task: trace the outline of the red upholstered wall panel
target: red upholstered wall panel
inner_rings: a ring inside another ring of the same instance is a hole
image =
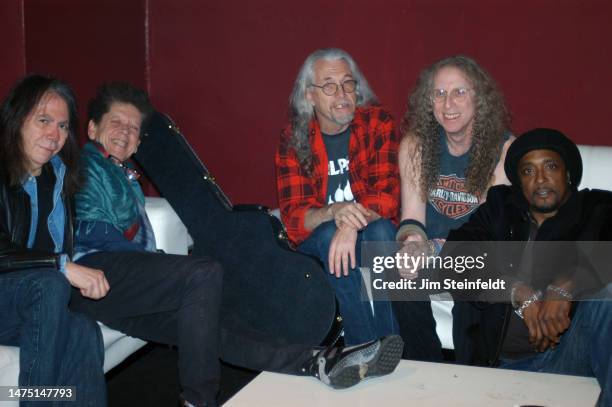
[[[602,0],[580,2],[555,0],[515,1],[461,1],[439,0],[387,1],[345,0],[333,2],[314,0],[304,3],[280,1],[231,1],[219,2],[150,0],[151,92],[159,108],[171,114],[232,199],[237,202],[261,202],[276,207],[273,156],[280,129],[284,126],[287,100],[297,71],[307,54],[316,48],[334,46],[344,48],[354,56],[382,101],[398,119],[404,111],[408,92],[421,69],[441,57],[461,52],[473,56],[489,70],[503,88],[514,116],[514,131],[519,132],[535,126],[550,126],[562,129],[580,143],[612,145],[607,126],[612,110],[608,97],[612,92],[612,81],[608,80],[612,58],[610,50],[612,3]]]
[[[81,112],[82,130],[85,125],[86,103],[93,96],[98,85],[104,81],[119,80],[130,81],[138,86],[145,87],[145,0],[25,0],[26,59],[27,71],[54,75],[69,82],[76,92]]]
[[[276,0],[231,0],[220,2],[193,0],[25,0],[26,70],[53,73],[73,83],[82,106],[102,80],[123,79],[148,88],[157,107],[173,117],[234,202],[259,202],[276,207],[273,156],[280,130],[284,126],[287,101],[296,73],[307,54],[316,48],[334,46],[344,48],[356,58],[383,104],[389,108],[398,121],[405,109],[407,95],[421,69],[441,57],[462,52],[476,58],[491,72],[504,90],[515,119],[513,130],[518,133],[534,126],[560,127],[579,143],[612,145],[606,125],[612,109],[607,96],[612,93],[612,82],[608,79],[611,64],[612,2],[605,0],[574,1],[570,0],[387,0],[376,2],[364,0],[312,1],[301,3]],[[8,23],[0,28],[10,60],[4,59],[0,87],[12,82],[24,69],[20,33],[19,1],[1,1],[0,18]]]
[[[2,56],[0,59],[0,99],[4,99],[7,93],[17,79],[25,74],[25,56],[24,39],[23,16],[23,5],[22,0],[4,0],[0,2],[0,37],[2,40]]]

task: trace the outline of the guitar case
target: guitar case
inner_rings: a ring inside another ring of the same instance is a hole
[[[194,241],[192,254],[210,256],[222,265],[224,272],[224,284],[220,323],[230,327],[236,326],[283,343],[294,343],[331,345],[338,339],[341,329],[341,323],[334,294],[319,260],[293,250],[281,222],[260,205],[233,205],[170,118],[156,111],[146,126],[135,159],[149,179],[169,202],[187,228]]]

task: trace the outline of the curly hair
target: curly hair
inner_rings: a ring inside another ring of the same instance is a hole
[[[506,131],[510,129],[511,119],[502,94],[493,78],[474,60],[466,56],[459,55],[446,58],[439,61],[422,71],[415,87],[409,96],[408,109],[402,120],[400,129],[404,137],[416,137],[414,154],[420,163],[420,179],[416,181],[420,187],[423,199],[426,200],[430,190],[434,187],[438,180],[440,168],[440,157],[442,149],[439,134],[441,126],[434,117],[432,96],[434,78],[438,71],[445,67],[456,67],[465,74],[474,91],[475,111],[472,129],[472,142],[469,152],[469,162],[466,172],[466,187],[469,192],[480,197],[486,190],[495,169],[501,150],[501,142]],[[414,161],[409,159],[408,163]]]
[[[311,85],[314,75],[313,65],[319,60],[331,61],[338,60],[344,60],[348,65],[357,84],[356,95],[356,106],[373,105],[378,104],[378,100],[353,58],[345,51],[337,48],[318,49],[307,57],[299,72],[289,99],[289,109],[288,114],[291,125],[291,135],[288,146],[294,149],[301,166],[306,173],[310,174],[312,170],[312,153],[308,133],[310,123],[315,114],[313,107],[306,98],[307,88]]]

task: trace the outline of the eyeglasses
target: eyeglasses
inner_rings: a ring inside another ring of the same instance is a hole
[[[435,89],[432,91],[431,98],[433,103],[440,103],[445,102],[449,94],[452,101],[458,103],[462,102],[466,100],[469,93],[472,89],[461,87],[458,88],[453,88],[450,92],[444,89]]]
[[[344,93],[352,93],[356,91],[357,84],[357,80],[346,80],[339,85],[333,82],[328,82],[321,86],[313,84],[308,85],[319,88],[320,88],[325,95],[331,96],[335,95],[340,87],[341,87]]]

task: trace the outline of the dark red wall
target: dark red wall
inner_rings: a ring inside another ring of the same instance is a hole
[[[612,3],[603,0],[585,2],[552,0],[508,1],[455,1],[443,0],[383,1],[349,0],[339,1],[311,0],[301,6],[285,1],[235,1],[215,2],[150,0],[151,44],[151,91],[158,106],[171,114],[234,201],[259,201],[276,207],[273,156],[280,129],[284,126],[287,100],[297,71],[307,54],[316,48],[334,46],[344,48],[355,57],[383,104],[389,108],[397,119],[404,113],[407,95],[421,69],[441,57],[461,53],[473,56],[497,78],[506,95],[515,119],[514,130],[520,132],[535,126],[549,126],[562,129],[580,143],[612,145],[606,125],[612,111],[607,95],[612,94],[612,81],[608,80],[612,58],[610,51]]]
[[[129,81],[138,86],[145,87],[145,0],[25,0],[26,64],[27,71],[54,75],[70,83],[76,91],[84,129],[86,103],[93,96],[98,85],[104,81],[121,80]]]
[[[82,106],[102,80],[123,79],[148,88],[157,107],[173,117],[233,202],[259,202],[276,207],[273,156],[280,129],[284,126],[287,101],[296,73],[307,54],[317,48],[333,46],[344,48],[355,57],[383,104],[399,119],[404,112],[406,97],[421,69],[442,57],[463,52],[474,57],[496,77],[505,93],[514,116],[514,131],[518,133],[534,126],[560,127],[579,143],[612,145],[606,125],[612,109],[607,96],[612,93],[612,81],[608,80],[612,58],[610,46],[612,35],[612,2],[605,0],[574,1],[570,0],[384,0],[377,2],[362,0],[311,0],[306,3],[276,0],[229,0],[222,2],[194,0],[25,0],[25,68],[23,58],[20,1],[0,1],[0,29],[11,61],[2,60],[1,91],[24,71],[50,72],[73,83]]]
[[[25,54],[24,39],[23,16],[23,5],[22,0],[4,0],[0,2],[0,37],[2,40],[2,57],[0,57],[0,99],[3,99],[16,80],[25,73]]]

